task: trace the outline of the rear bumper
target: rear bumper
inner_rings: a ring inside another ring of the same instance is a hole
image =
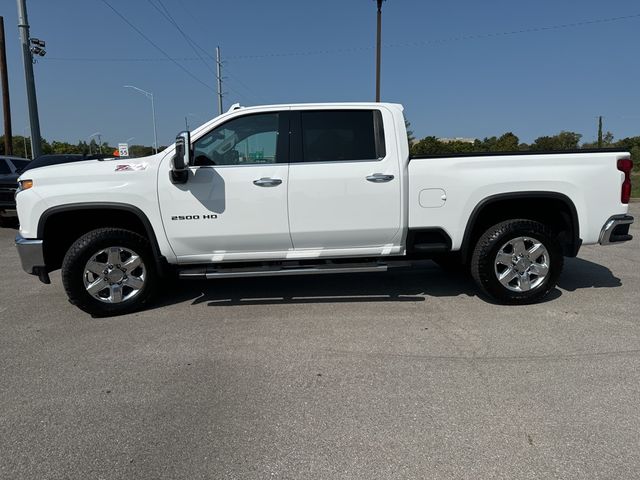
[[[18,234],[15,240],[15,244],[19,254],[24,271],[30,274],[39,276],[44,283],[48,283],[48,276],[44,259],[43,244],[43,240],[37,239],[27,239]]]
[[[632,240],[633,236],[629,234],[630,225],[634,222],[634,217],[627,215],[617,215],[610,217],[602,228],[599,239],[599,243],[602,245],[606,245],[624,242]]]

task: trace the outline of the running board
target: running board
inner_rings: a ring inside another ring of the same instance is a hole
[[[312,267],[306,266],[268,266],[257,268],[219,268],[211,266],[191,267],[186,268],[179,272],[180,279],[193,279],[200,280],[205,279],[228,278],[257,277],[283,276],[286,275],[305,275],[347,273],[378,272],[386,272],[389,266],[385,264],[348,264],[338,265],[324,264]]]

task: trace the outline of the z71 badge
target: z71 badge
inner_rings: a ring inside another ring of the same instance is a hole
[[[148,167],[148,163],[142,163],[138,164],[118,164],[114,167],[116,172],[132,171],[140,171],[144,170]]]
[[[202,220],[211,219],[215,219],[218,217],[217,214],[207,214],[205,215],[183,215],[173,216],[172,215],[171,220],[197,220],[204,219]]]

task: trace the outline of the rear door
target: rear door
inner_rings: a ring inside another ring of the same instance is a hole
[[[399,243],[401,214],[400,170],[391,113],[384,109],[358,108],[310,110],[293,108],[292,113],[291,162],[289,172],[289,185],[288,200],[291,237],[295,249],[343,249],[390,246]]]

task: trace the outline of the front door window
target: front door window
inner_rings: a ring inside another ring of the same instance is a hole
[[[194,142],[194,166],[221,165],[268,164],[278,163],[278,143],[279,113],[270,113],[244,116],[230,121],[213,130]]]

